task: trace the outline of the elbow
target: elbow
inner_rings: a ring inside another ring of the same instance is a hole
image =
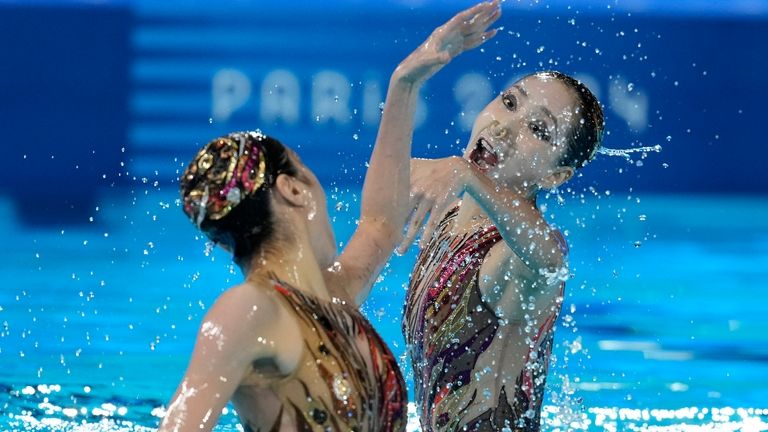
[[[567,267],[565,258],[561,251],[557,249],[552,249],[543,259],[543,266],[548,269],[553,270],[558,270]]]
[[[570,277],[570,272],[564,256],[560,250],[555,250],[545,256],[541,257],[537,266],[539,275],[547,280],[547,285],[559,285],[559,284],[567,281]]]

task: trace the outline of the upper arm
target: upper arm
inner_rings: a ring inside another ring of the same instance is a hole
[[[555,270],[561,266],[565,256],[558,237],[559,232],[551,227],[543,217],[535,202],[528,199],[516,191],[505,188],[500,188],[488,177],[478,171],[476,167],[470,166],[471,175],[467,184],[467,191],[472,198],[476,200],[481,207],[495,224],[508,247],[530,268],[536,272],[540,269]]]
[[[479,274],[479,288],[484,300],[495,309],[499,306],[513,313],[521,311],[524,303],[534,303],[534,305],[548,304],[553,296],[558,295],[562,281],[563,274],[547,268],[534,269],[529,266],[504,242],[500,242],[493,246],[486,256],[481,266]],[[566,254],[557,254],[550,263],[554,269],[562,269],[566,268],[565,260]]]
[[[286,354],[275,341],[280,339],[277,333],[278,328],[285,328],[285,323],[281,323],[281,310],[272,298],[250,287],[241,286],[229,290],[220,297],[206,315],[199,329],[195,345],[187,370],[173,397],[161,426],[160,431],[210,430],[215,426],[222,411],[244,378],[252,369],[253,362],[258,359],[271,358],[279,362]]]
[[[347,296],[347,300],[352,301],[358,306],[364,302],[373,284],[401,238],[401,231],[393,227],[387,222],[373,218],[363,218],[344,249],[333,266],[324,273],[327,286],[332,290],[341,291]]]
[[[512,255],[519,258],[520,262],[533,273],[534,278],[546,272],[554,272],[561,268],[565,260],[566,252],[561,241],[562,237],[558,231],[550,226],[534,206],[521,204],[518,208],[518,225],[500,227],[500,232]]]

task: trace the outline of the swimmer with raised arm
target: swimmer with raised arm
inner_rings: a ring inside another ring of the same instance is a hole
[[[403,327],[413,365],[418,409],[423,431],[539,431],[540,413],[553,337],[554,325],[561,307],[567,270],[567,244],[562,234],[545,220],[536,202],[539,192],[560,186],[593,157],[601,142],[604,128],[602,108],[591,92],[577,80],[557,72],[541,72],[524,77],[491,101],[478,115],[463,157],[412,161],[413,216],[401,252],[412,242],[421,224],[428,218],[421,241],[421,250],[413,271],[405,306]]]
[[[327,211],[325,194],[316,177],[293,152],[278,141],[258,132],[232,133],[209,142],[191,162],[180,180],[184,212],[213,242],[231,251],[246,280],[222,293],[204,316],[189,364],[160,426],[161,431],[209,431],[215,426],[225,405],[232,400],[245,431],[401,431],[405,429],[407,396],[404,382],[392,353],[358,309],[401,237],[409,213],[410,155],[414,113],[418,91],[422,84],[454,57],[483,43],[496,33],[487,29],[499,15],[498,1],[469,8],[435,30],[427,41],[401,62],[392,75],[378,135],[364,183],[359,224],[343,252],[338,257]]]

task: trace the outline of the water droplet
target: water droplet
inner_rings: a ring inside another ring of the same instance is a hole
[[[582,343],[581,336],[579,336],[570,344],[569,349],[571,354],[576,354],[576,353],[581,351],[582,349]]]

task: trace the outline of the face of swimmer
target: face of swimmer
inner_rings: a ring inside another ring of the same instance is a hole
[[[558,166],[567,146],[567,139],[573,123],[578,120],[576,111],[576,98],[567,86],[553,77],[531,75],[520,80],[498,96],[483,109],[474,123],[469,144],[463,156],[497,183],[510,187],[520,187],[527,188],[534,185],[547,189],[558,186],[573,176],[573,168]]]
[[[285,175],[278,176],[276,186],[281,194],[297,213],[300,221],[306,221],[306,228],[310,245],[319,264],[324,267],[331,265],[337,253],[334,234],[332,230],[328,214],[325,191],[315,175],[301,160],[296,153],[289,150],[292,159],[298,171],[297,177],[292,177]],[[289,226],[285,229],[296,229]]]

